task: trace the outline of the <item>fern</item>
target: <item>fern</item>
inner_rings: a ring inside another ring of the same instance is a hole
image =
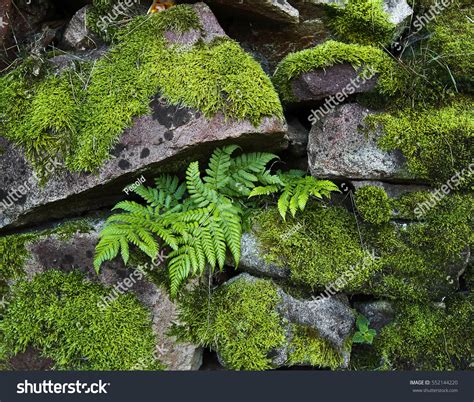
[[[338,187],[330,181],[326,180],[319,180],[311,176],[305,176],[305,172],[298,170],[292,170],[286,173],[278,172],[278,176],[282,184],[277,183],[264,186],[255,187],[250,193],[249,197],[268,195],[282,191],[278,201],[278,209],[283,219],[286,220],[286,216],[289,210],[294,218],[298,210],[303,211],[305,208],[310,196],[313,196],[320,199],[324,197],[329,197],[331,192],[335,191],[339,191]]]
[[[239,146],[232,145],[214,150],[203,176],[198,162],[192,162],[186,170],[186,180],[182,183],[177,177],[166,175],[155,178],[155,188],[140,186],[133,191],[145,201],[146,205],[130,201],[119,202],[113,209],[121,211],[108,218],[100,234],[93,265],[98,273],[103,263],[120,256],[126,265],[129,259],[131,244],[153,259],[157,256],[162,245],[170,249],[167,261],[167,268],[170,281],[170,293],[172,297],[176,296],[182,283],[191,275],[201,275],[208,266],[212,271],[223,268],[229,251],[237,267],[239,263],[241,239],[245,219],[249,214],[249,197],[268,195],[282,191],[279,203],[279,209],[284,219],[288,208],[294,216],[297,209],[303,210],[310,195],[321,198],[338,188],[330,181],[319,181],[311,177],[305,177],[303,172],[295,171],[273,174],[267,168],[268,163],[278,158],[271,153],[248,153],[233,157],[233,153],[238,150]]]

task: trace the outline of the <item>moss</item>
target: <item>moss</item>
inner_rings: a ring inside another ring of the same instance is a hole
[[[347,44],[330,40],[313,48],[289,54],[281,61],[276,70],[273,79],[276,86],[281,95],[283,100],[292,102],[293,98],[291,92],[291,80],[306,72],[331,66],[335,64],[349,63],[356,69],[361,68],[360,75],[364,75],[369,67],[373,72],[378,74],[378,79],[377,90],[386,95],[391,95],[395,93],[400,85],[398,78],[398,72],[395,64],[388,55],[381,50],[371,46],[365,46],[354,44]]]
[[[358,189],[355,194],[355,202],[358,211],[362,218],[367,222],[376,225],[386,223],[391,219],[392,211],[389,198],[384,189],[376,186],[365,186],[365,187]]]
[[[69,239],[72,235],[78,232],[85,233],[89,232],[92,228],[90,223],[84,220],[77,220],[68,222],[54,228],[41,231],[0,237],[0,282],[6,282],[13,279],[17,279],[23,277],[23,268],[24,264],[29,257],[29,253],[26,248],[27,244],[45,236],[55,235],[61,239],[65,240]]]
[[[320,337],[318,333],[311,328],[299,325],[292,325],[292,331],[293,335],[292,340],[289,346],[288,364],[291,365],[308,364],[312,366],[321,367],[327,367],[333,369],[333,370],[338,368],[343,364],[344,360],[343,356],[326,340]]]
[[[448,305],[446,311],[439,307],[429,305],[409,304],[401,306],[397,315],[395,322],[384,327],[375,341],[374,346],[379,354],[385,361],[385,368],[407,370],[452,370],[466,368],[471,357],[471,351],[474,331],[472,317],[474,313],[473,305],[466,301],[456,300]]]
[[[181,5],[148,17],[138,16],[117,33],[117,42],[107,55],[93,65],[80,65],[62,72],[59,76],[49,76],[44,80],[33,79],[25,72],[15,70],[0,79],[0,106],[6,105],[6,112],[1,115],[0,132],[15,143],[24,147],[30,159],[37,160],[49,155],[59,155],[69,169],[75,171],[95,171],[109,158],[109,151],[118,140],[124,129],[131,125],[134,117],[148,113],[150,99],[159,92],[170,104],[199,109],[207,118],[222,112],[226,118],[249,119],[256,127],[266,115],[283,117],[281,104],[269,78],[265,75],[259,64],[243,51],[237,43],[228,39],[220,38],[208,44],[200,42],[192,47],[169,46],[164,38],[164,32],[170,30],[181,32],[200,28],[198,16],[189,5]],[[50,104],[56,104],[54,117],[50,111]]]
[[[269,354],[272,350],[282,346],[285,340],[284,333],[280,318],[276,311],[276,306],[279,299],[274,285],[270,281],[262,280],[249,281],[242,279],[220,287],[209,296],[205,289],[199,288],[185,295],[179,303],[179,321],[184,324],[174,328],[173,333],[178,335],[182,339],[186,339],[206,347],[210,347],[218,352],[229,367],[236,370],[264,370],[272,367]]]
[[[377,261],[371,259],[361,245],[355,217],[341,207],[326,207],[318,205],[314,205],[306,209],[298,225],[300,230],[294,231],[295,223],[293,219],[282,221],[276,208],[271,208],[258,214],[255,218],[255,225],[256,233],[265,251],[266,257],[269,261],[290,267],[292,282],[297,285],[318,289],[336,286],[339,290],[354,291],[361,291],[379,268]],[[292,233],[286,237],[284,233]]]
[[[474,111],[472,99],[462,99],[454,102],[448,106],[440,108],[429,107],[425,109],[408,109],[390,114],[373,115],[368,117],[367,121],[373,126],[381,124],[385,133],[381,138],[379,142],[380,147],[385,150],[399,149],[407,159],[408,167],[413,174],[429,180],[435,184],[444,183],[449,180],[459,171],[462,181],[450,183],[458,189],[472,187],[474,178],[472,174],[468,174],[468,168],[472,161],[474,153]]]
[[[76,272],[66,273],[52,270],[35,276],[31,282],[21,281],[13,286],[10,303],[2,321],[3,341],[3,350],[9,357],[24,351],[30,346],[41,350],[44,357],[51,358],[55,363],[55,368],[63,370],[131,370],[137,363],[145,361],[146,369],[156,369],[162,366],[154,360],[155,338],[151,326],[152,322],[146,309],[131,295],[121,295],[103,311],[97,308],[98,303],[108,294],[107,288],[86,281],[82,275]]]
[[[447,9],[430,24],[428,25],[427,29],[430,34],[428,42],[428,46],[437,62],[441,64],[446,71],[460,84],[465,84],[470,83],[470,89],[472,90],[474,71],[474,31],[472,28],[472,18],[474,8],[472,4],[461,5],[457,7],[453,5]]]
[[[472,196],[468,195],[452,195],[444,198],[423,216],[422,220],[416,224],[404,225],[387,224],[377,227],[363,226],[363,238],[367,244],[375,249],[380,257],[379,262],[383,268],[370,284],[370,292],[377,296],[400,300],[425,302],[430,299],[440,299],[447,296],[446,292],[454,292],[454,287],[449,285],[454,266],[460,268],[464,263],[465,257],[464,253],[468,247],[474,244],[473,230],[474,202]],[[413,199],[417,199],[421,196],[417,194]]]
[[[331,17],[329,24],[334,33],[343,41],[347,41],[351,43],[357,43],[367,45],[377,45],[381,46],[390,42],[394,35],[396,26],[389,21],[389,15],[383,10],[383,0],[349,0],[347,4],[343,7],[336,5],[328,10]]]

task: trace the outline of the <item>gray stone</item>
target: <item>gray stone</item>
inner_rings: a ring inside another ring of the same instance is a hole
[[[97,35],[96,35],[87,28],[86,23],[87,14],[90,10],[91,6],[88,5],[77,11],[68,24],[63,35],[62,45],[66,48],[81,51],[95,48],[98,41]]]
[[[328,340],[336,349],[340,351],[344,358],[341,368],[349,367],[350,353],[344,347],[345,343],[352,335],[355,322],[355,314],[349,305],[346,297],[342,295],[312,300],[299,300],[291,296],[277,286],[277,291],[280,301],[276,308],[282,319],[283,324],[285,327],[285,335],[286,341],[283,346],[275,350],[271,351],[269,357],[272,357],[272,364],[275,368],[287,365],[289,349],[293,336],[291,328],[291,324],[296,324],[308,327],[314,330],[324,339]],[[259,279],[246,273],[242,273],[226,282],[223,286],[238,281],[254,282]],[[226,366],[225,362],[220,355],[219,360],[222,365]]]
[[[168,370],[198,370],[202,363],[202,348],[187,342],[179,344],[174,337],[168,336],[167,332],[177,316],[175,303],[171,301],[166,291],[148,280],[133,267],[126,268],[120,259],[105,263],[101,270],[100,276],[96,274],[93,268],[93,258],[98,238],[98,232],[100,225],[89,233],[74,233],[68,240],[54,235],[41,237],[31,242],[26,246],[30,255],[24,266],[27,277],[31,279],[34,275],[50,269],[57,269],[67,272],[74,270],[78,270],[85,274],[89,280],[111,287],[117,286],[127,278],[135,283],[127,290],[133,292],[144,306],[150,310],[153,323],[153,329],[157,336],[156,357],[166,365]]]
[[[354,69],[350,63],[341,63],[322,69],[318,69],[308,72],[302,74],[291,81],[291,88],[293,97],[296,102],[303,102],[320,100],[333,95],[339,94],[343,100],[352,94],[372,92],[376,86],[378,76],[375,75],[367,79],[359,78],[360,69],[358,70]],[[351,85],[353,91],[348,89],[351,83],[356,83]]]
[[[355,103],[350,103],[337,107],[315,124],[310,131],[308,149],[309,166],[312,175],[321,178],[332,178],[395,181],[406,181],[415,179],[407,170],[405,158],[399,151],[385,152],[378,147],[377,142],[383,133],[379,130],[368,131],[364,119],[373,112]]]
[[[392,198],[398,198],[405,194],[421,191],[428,191],[432,188],[426,185],[408,184],[396,184],[384,182],[376,181],[368,181],[364,180],[362,181],[352,181],[355,191],[363,187],[369,186],[373,186],[378,187],[384,189],[388,196]]]
[[[243,233],[241,241],[241,256],[239,266],[238,268],[243,271],[260,276],[265,276],[275,278],[288,278],[290,273],[288,268],[284,267],[280,267],[272,263],[267,263],[265,260],[258,243],[258,240],[254,233]]]
[[[299,20],[299,14],[298,10],[291,6],[287,0],[241,0],[237,1],[233,0],[208,0],[209,5],[215,4],[238,10],[251,15],[256,16],[275,21],[289,23],[297,23]]]
[[[384,11],[388,13],[389,17],[389,21],[397,25],[403,23],[407,18],[413,14],[413,9],[409,5],[406,0],[384,0],[383,7]]]
[[[355,309],[363,315],[369,320],[370,327],[374,329],[379,333],[382,328],[388,324],[393,321],[395,314],[395,310],[391,302],[383,300],[368,302],[356,302],[354,305]]]
[[[338,350],[342,351],[345,343],[352,334],[355,320],[354,315],[347,301],[341,296],[326,297],[314,300],[299,300],[285,293],[282,289],[277,290],[282,300],[278,306],[278,310],[283,317],[292,323],[303,325],[311,328],[317,331],[321,337],[331,342]]]
[[[288,133],[289,145],[288,150],[291,155],[296,158],[305,156],[306,158],[307,153],[307,149],[309,133],[308,129],[301,124],[298,119],[292,119],[287,121],[288,127]]]

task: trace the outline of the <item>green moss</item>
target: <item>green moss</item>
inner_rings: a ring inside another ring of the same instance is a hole
[[[74,272],[69,274],[52,270],[35,276],[31,282],[21,281],[12,288],[11,301],[4,315],[2,324],[3,340],[3,352],[9,357],[24,351],[29,346],[39,349],[45,357],[51,358],[55,363],[55,368],[63,370],[129,370],[139,363],[147,362],[143,366],[148,369],[156,369],[162,366],[154,360],[155,338],[151,326],[152,322],[146,309],[131,295],[121,295],[103,311],[97,308],[98,303],[108,294],[108,290],[99,285],[86,281],[81,274]]]
[[[89,232],[92,228],[90,223],[84,220],[77,220],[68,222],[55,228],[45,230],[38,232],[34,232],[0,237],[0,282],[5,282],[13,279],[17,279],[23,277],[23,268],[24,264],[29,257],[29,253],[26,248],[27,244],[45,236],[54,235],[61,239],[65,240],[69,239],[72,235],[78,232],[83,233]]]
[[[438,300],[456,289],[449,284],[455,279],[451,278],[453,267],[461,267],[464,263],[465,257],[464,253],[468,247],[474,245],[473,228],[474,205],[473,196],[469,195],[452,195],[444,198],[423,216],[423,220],[415,224],[405,225],[386,224],[379,227],[363,226],[363,237],[367,244],[375,249],[380,257],[379,262],[383,268],[374,278],[370,285],[370,291],[377,296],[400,300],[425,302],[430,299]],[[419,199],[421,195],[414,193],[413,199]],[[416,203],[412,208],[418,208]]]
[[[472,20],[474,8],[471,1],[471,4],[463,6],[451,6],[431,23],[427,28],[430,34],[428,45],[435,58],[460,84],[465,84],[468,80],[472,91],[474,71],[474,31],[472,27]]]
[[[288,365],[295,365],[304,364],[319,367],[328,367],[334,370],[338,368],[343,364],[344,360],[343,356],[326,340],[320,337],[316,331],[310,328],[299,325],[292,325],[293,338],[289,346]]]
[[[255,225],[256,233],[265,251],[266,257],[269,261],[290,267],[291,273],[291,281],[297,285],[318,289],[326,287],[335,287],[340,290],[353,291],[361,291],[379,268],[377,261],[372,259],[361,245],[355,217],[341,207],[326,207],[318,205],[313,205],[305,210],[298,225],[300,229],[295,231],[296,220],[289,219],[285,222],[281,219],[277,210],[272,208],[259,213],[255,218]],[[292,234],[286,237],[286,233]]]
[[[330,26],[334,33],[343,41],[368,45],[376,45],[381,46],[390,42],[394,35],[396,26],[389,21],[389,15],[383,10],[383,0],[349,0],[347,4],[343,7],[336,5],[329,9],[329,14],[331,17]]]
[[[375,341],[374,345],[379,354],[385,361],[385,367],[389,369],[414,370],[452,370],[466,368],[471,357],[471,351],[474,331],[472,317],[474,313],[473,305],[466,301],[457,300],[448,305],[446,311],[436,306],[413,304],[408,304],[401,307],[394,323],[384,327]]]
[[[249,281],[241,279],[221,287],[208,296],[206,289],[199,288],[184,296],[179,305],[179,321],[183,324],[172,331],[182,339],[186,339],[217,351],[230,368],[237,370],[264,370],[272,367],[269,353],[283,344],[285,339],[280,317],[276,311],[276,306],[279,299],[277,295],[276,288],[270,281],[262,280]]]
[[[391,219],[392,211],[389,198],[384,189],[376,186],[365,186],[365,187],[358,189],[355,194],[355,202],[358,211],[362,218],[367,222],[375,225],[379,225],[383,223],[386,223]]]
[[[164,32],[170,30],[181,32],[200,28],[198,16],[189,5],[180,5],[151,16],[138,16],[116,34],[117,44],[113,46],[106,56],[92,65],[79,65],[62,72],[59,76],[49,76],[44,80],[33,79],[21,70],[15,70],[0,79],[0,106],[5,105],[6,112],[1,114],[0,133],[19,145],[23,146],[31,160],[44,160],[47,155],[58,155],[65,160],[68,168],[75,171],[95,171],[109,156],[109,151],[118,140],[124,129],[131,125],[134,117],[148,113],[150,99],[159,92],[170,104],[199,109],[207,118],[222,112],[227,119],[249,119],[256,127],[265,116],[283,116],[281,104],[269,78],[265,75],[259,64],[243,51],[237,43],[221,37],[208,44],[200,42],[192,47],[170,46],[164,38]],[[55,105],[53,117],[49,107]]]
[[[445,183],[459,172],[462,179],[459,183],[454,182],[450,183],[458,189],[469,188],[473,185],[474,176],[470,174],[468,168],[472,161],[474,153],[474,105],[471,99],[462,99],[442,108],[408,109],[390,114],[372,115],[366,119],[371,125],[381,124],[385,133],[379,142],[380,147],[385,150],[399,149],[407,159],[408,167],[412,173],[420,177],[425,178],[436,184]]]
[[[400,85],[398,78],[398,72],[395,64],[388,55],[381,50],[371,46],[365,46],[354,44],[347,44],[330,40],[313,48],[289,54],[281,61],[276,70],[273,79],[276,86],[281,95],[283,100],[288,101],[294,100],[291,94],[291,80],[306,72],[331,66],[335,64],[349,63],[356,69],[360,68],[362,76],[368,72],[368,68],[379,75],[378,79],[377,90],[386,95],[391,95],[395,93]]]

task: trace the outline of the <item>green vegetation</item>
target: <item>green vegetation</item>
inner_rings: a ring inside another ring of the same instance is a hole
[[[170,280],[170,293],[175,297],[182,282],[191,275],[202,274],[208,264],[213,271],[217,266],[222,270],[225,263],[228,248],[237,267],[239,263],[242,227],[250,205],[248,199],[257,185],[271,186],[271,190],[283,192],[282,199],[294,186],[293,179],[300,183],[302,174],[287,175],[273,175],[265,166],[277,156],[267,153],[256,153],[242,154],[236,157],[230,156],[240,147],[232,145],[215,150],[210,159],[206,175],[202,179],[198,162],[192,162],[186,172],[186,183],[180,183],[178,177],[162,176],[155,180],[156,188],[139,187],[133,191],[147,202],[147,207],[132,201],[124,201],[117,204],[113,209],[120,209],[125,212],[110,216],[100,236],[100,240],[97,246],[94,264],[98,272],[103,262],[118,257],[119,251],[123,260],[126,265],[129,258],[129,243],[137,247],[153,260],[159,252],[159,238],[173,250],[168,255],[168,269]],[[312,179],[309,187],[299,190],[300,198],[305,198],[299,205],[300,209],[304,207],[310,195],[328,195],[336,188],[332,182]]]
[[[288,364],[290,365],[307,364],[318,367],[328,367],[333,370],[339,368],[344,362],[343,356],[326,340],[320,337],[316,331],[308,327],[297,325],[292,325],[292,339],[289,347]]]
[[[347,44],[330,40],[313,48],[289,54],[281,61],[276,70],[273,79],[275,85],[284,101],[289,101],[293,100],[291,92],[291,80],[306,72],[331,66],[335,64],[349,63],[356,69],[360,69],[360,75],[364,75],[368,73],[368,68],[372,72],[378,74],[378,81],[377,88],[380,93],[387,95],[392,95],[400,88],[399,75],[396,64],[390,57],[380,49],[370,46],[365,46],[354,44]]]
[[[164,32],[170,30],[181,32],[201,28],[198,16],[189,5],[181,5],[151,16],[135,18],[116,34],[117,42],[105,56],[94,64],[77,64],[56,75],[46,72],[39,78],[32,77],[28,64],[0,78],[0,133],[15,143],[23,147],[28,157],[39,164],[48,157],[57,156],[65,161],[68,168],[75,171],[96,171],[109,156],[109,151],[125,128],[131,125],[134,117],[148,113],[150,98],[159,92],[170,104],[200,109],[207,118],[221,111],[226,118],[247,119],[257,126],[265,115],[283,117],[281,104],[269,78],[264,74],[259,64],[243,51],[237,43],[221,37],[208,44],[199,43],[191,47],[169,46],[163,36]]]
[[[147,369],[157,369],[163,367],[153,357],[156,342],[151,326],[152,322],[146,309],[130,294],[120,296],[102,311],[97,306],[108,293],[107,289],[87,281],[78,272],[66,273],[52,270],[35,276],[31,282],[20,281],[12,287],[10,303],[4,314],[1,324],[2,342],[0,346],[0,354],[5,359],[25,350],[29,346],[39,349],[44,357],[52,358],[56,369],[65,370],[130,370],[137,366]]]
[[[375,349],[383,359],[387,369],[413,370],[450,370],[466,368],[471,357],[471,351],[473,339],[473,323],[472,318],[474,311],[472,303],[460,300],[456,300],[447,305],[446,311],[439,307],[430,305],[408,304],[401,306],[395,322],[383,328],[374,343]]]
[[[389,198],[383,188],[372,186],[366,186],[357,190],[355,196],[355,202],[358,211],[362,218],[367,222],[376,225],[386,223],[391,219],[392,211]]]
[[[472,156],[474,152],[474,103],[469,99],[459,99],[450,105],[442,108],[408,109],[390,114],[373,115],[366,119],[373,126],[382,124],[385,134],[378,142],[382,149],[387,150],[400,149],[407,159],[408,167],[410,171],[420,177],[428,179],[435,184],[445,183],[458,172],[460,173],[464,170],[463,180],[457,185],[459,189],[472,187],[474,178],[472,175],[467,175],[469,166],[472,162]]]
[[[270,208],[256,214],[254,220],[256,233],[265,251],[266,258],[277,264],[290,266],[291,271],[291,281],[296,284],[316,289],[332,285],[346,291],[363,291],[369,280],[380,268],[378,262],[370,257],[361,245],[355,217],[341,207],[327,207],[319,205],[312,205],[305,210],[298,220],[300,229],[295,232],[294,227],[298,223],[294,220],[282,221],[277,208]],[[284,235],[291,232],[290,236]]]
[[[380,257],[379,262],[383,268],[380,273],[373,279],[371,286],[371,293],[377,296],[399,300],[425,302],[430,299],[437,300],[456,290],[449,284],[455,277],[456,267],[462,266],[466,257],[465,253],[468,247],[474,244],[473,230],[474,202],[471,194],[461,195],[454,194],[446,197],[434,206],[425,214],[420,222],[407,225],[397,225],[389,223],[381,226],[374,227],[366,226],[362,227],[364,240],[368,246],[375,249]],[[418,206],[414,203],[427,196],[423,193],[412,193],[404,196],[400,209],[406,217],[414,216],[413,209]],[[393,202],[396,210],[397,202]]]
[[[369,322],[367,318],[359,313],[356,322],[357,331],[354,334],[352,340],[355,343],[359,343],[372,344],[375,337],[377,333],[374,329],[369,329]]]
[[[173,334],[178,335],[180,339],[190,341],[218,351],[228,367],[237,370],[263,370],[272,368],[269,352],[283,345],[285,341],[284,331],[281,320],[276,311],[276,306],[279,300],[276,289],[271,281],[261,280],[250,281],[242,278],[217,289],[210,296],[204,288],[198,288],[191,292],[184,294],[179,303],[179,314],[178,319],[182,324],[173,328]]]
[[[389,21],[389,15],[383,10],[383,0],[349,0],[344,7],[336,5],[328,9],[328,13],[331,18],[330,23],[331,28],[340,40],[367,45],[371,45],[382,46],[390,42],[394,35],[396,26]]]
[[[23,275],[23,266],[29,255],[26,247],[28,243],[46,236],[53,235],[65,240],[69,239],[76,232],[86,233],[90,231],[91,227],[90,223],[84,220],[76,220],[64,224],[51,229],[35,232],[0,237],[0,254],[2,257],[0,260],[0,283],[21,278]]]

